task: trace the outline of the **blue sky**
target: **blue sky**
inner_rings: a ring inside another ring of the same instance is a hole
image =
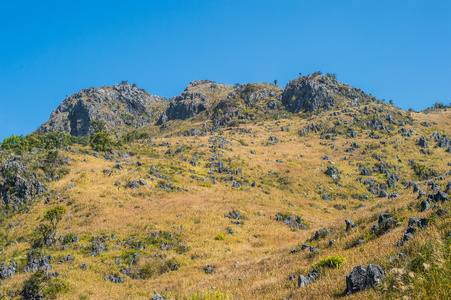
[[[380,99],[394,99],[394,104],[402,108],[424,109],[436,102],[450,103],[449,83],[451,76],[451,1],[392,1],[326,1],[281,0],[201,1],[82,1],[3,1],[0,13],[0,140],[13,134],[28,134],[48,119],[50,114],[67,96],[84,88],[115,84],[123,80],[133,83],[153,94],[158,94],[168,98],[181,93],[190,80],[207,79],[230,84],[252,82],[273,82],[276,78],[282,87],[301,72],[305,74],[318,70],[335,73],[340,81],[362,89]]]

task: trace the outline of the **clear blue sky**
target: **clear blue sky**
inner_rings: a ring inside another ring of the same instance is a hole
[[[207,79],[230,84],[252,82],[271,82],[276,78],[282,87],[301,72],[305,74],[318,70],[337,74],[339,80],[364,90],[380,99],[393,99],[395,104],[402,108],[424,109],[436,102],[450,103],[451,57],[451,1],[382,0],[374,1],[251,0],[231,1],[210,0],[200,1],[94,1],[3,1],[0,16],[0,140],[13,134],[28,134],[48,119],[50,114],[67,96],[84,88],[111,85],[126,80],[148,91],[168,98],[181,93],[190,80]]]

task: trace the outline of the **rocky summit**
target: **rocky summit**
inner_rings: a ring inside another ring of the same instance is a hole
[[[235,86],[218,83],[208,80],[200,80],[192,81],[181,94],[167,100],[160,96],[150,95],[145,91],[127,83],[117,84],[112,87],[88,88],[66,98],[62,103],[50,116],[50,120],[40,126],[34,133],[56,132],[60,131],[69,133],[74,136],[87,136],[96,131],[91,121],[99,121],[105,124],[107,130],[117,132],[127,126],[139,128],[145,125],[164,125],[171,120],[185,120],[198,117],[213,120],[216,127],[226,125],[235,117],[251,119],[253,114],[242,113],[244,110],[260,107],[263,103],[262,109],[270,112],[279,111],[285,111],[293,113],[304,112],[316,112],[322,109],[329,110],[333,108],[339,108],[346,103],[353,105],[375,101],[376,99],[360,90],[341,83],[331,76],[321,76],[316,73],[290,81],[284,89],[272,84],[236,84]]]
[[[209,80],[198,80],[190,83],[186,88],[182,94],[170,99],[169,107],[160,115],[157,125],[161,125],[165,123],[169,120],[174,120],[179,119],[183,120],[194,117],[200,113],[209,109],[214,105],[214,102],[224,98],[233,88],[233,86],[215,83]]]
[[[0,297],[7,299],[407,299],[448,299],[451,292],[451,202],[451,106],[436,104],[422,112],[406,111],[337,80],[335,75],[316,73],[291,80],[284,88],[270,83],[222,84],[207,80],[192,81],[181,94],[167,100],[126,83],[83,90],[65,99],[48,121],[30,135],[7,137],[0,146]]]
[[[95,120],[103,122],[109,130],[120,127],[124,125],[129,126],[138,127],[155,122],[155,118],[158,117],[159,108],[162,104],[166,103],[166,99],[160,96],[153,95],[149,95],[145,90],[137,88],[136,85],[129,85],[124,83],[111,86],[105,86],[97,88],[88,88],[81,91],[66,98],[56,110],[52,112],[49,120],[38,128],[34,133],[40,133],[60,131],[67,132],[75,136],[87,136],[95,131],[90,123]]]
[[[298,78],[289,82],[284,91],[281,99],[282,103],[286,106],[288,111],[297,113],[304,110],[312,112],[322,108],[326,110],[329,110],[337,106],[344,101],[349,101],[353,105],[357,105],[366,101],[376,100],[376,99],[360,90],[338,82],[334,77],[317,77],[312,74],[308,76]]]

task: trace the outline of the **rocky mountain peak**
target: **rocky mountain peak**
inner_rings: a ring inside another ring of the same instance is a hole
[[[157,123],[157,125],[161,125],[170,120],[180,119],[184,120],[193,117],[206,110],[212,107],[213,103],[225,98],[234,88],[232,85],[221,84],[208,80],[197,80],[191,82],[185,89],[183,93],[170,99],[170,104],[166,111],[161,114]]]
[[[195,81],[190,82],[188,86],[185,89],[185,91],[189,90],[196,87],[203,85],[210,85],[216,83],[210,80],[193,80]]]
[[[282,95],[282,103],[286,106],[288,111],[296,113],[302,111],[307,111],[311,112],[316,111],[321,108],[328,110],[336,106],[343,101],[350,101],[356,104],[375,100],[375,98],[365,93],[359,89],[350,87],[337,81],[335,78],[327,76],[318,76],[310,75],[302,77],[289,81]]]
[[[113,86],[104,86],[97,88],[87,88],[66,98],[55,111],[51,113],[50,120],[40,126],[35,132],[36,133],[59,131],[64,131],[76,136],[86,136],[92,133],[93,129],[90,125],[91,121],[98,120],[104,122],[108,130],[123,125],[129,125],[137,127],[154,121],[154,117],[158,114],[159,103],[166,104],[166,99],[160,96],[154,95],[149,95],[144,89],[140,89],[135,85],[121,84],[117,84]]]

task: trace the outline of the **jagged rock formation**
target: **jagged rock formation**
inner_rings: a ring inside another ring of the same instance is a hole
[[[230,124],[235,119],[243,119],[252,120],[256,119],[255,112],[260,111],[270,113],[285,110],[295,113],[302,111],[316,111],[322,108],[329,109],[336,107],[341,102],[347,101],[354,105],[376,100],[375,98],[358,89],[342,84],[332,77],[324,76],[309,75],[290,81],[284,89],[275,85],[264,83],[250,83],[236,86],[221,84],[208,80],[202,80],[192,81],[186,88],[183,93],[168,100],[158,96],[149,94],[135,85],[117,84],[112,87],[88,88],[66,98],[61,104],[51,115],[49,120],[38,128],[35,133],[62,131],[78,136],[87,136],[95,131],[90,121],[98,120],[105,123],[106,130],[117,129],[124,125],[132,126],[136,128],[149,124],[153,124],[158,117],[156,125],[162,125],[171,120],[184,120],[198,116],[202,112],[207,111],[206,117],[212,119],[214,128]],[[245,114],[244,109],[250,109]]]
[[[157,125],[161,125],[170,120],[180,119],[184,120],[193,117],[202,112],[210,108],[215,100],[219,100],[225,97],[235,87],[225,84],[218,84],[209,80],[199,80],[195,81],[192,81],[186,88],[183,93],[170,99],[169,107],[160,116]]]
[[[61,131],[67,132],[75,136],[86,136],[91,134],[94,130],[89,122],[97,120],[104,122],[107,129],[111,129],[125,124],[137,127],[154,122],[155,117],[161,112],[160,107],[166,106],[167,102],[165,98],[155,95],[149,95],[145,90],[137,88],[136,85],[121,84],[117,84],[113,86],[105,86],[97,88],[88,88],[81,91],[66,98],[56,110],[51,113],[50,120],[40,126],[34,133],[39,133]]]
[[[353,271],[346,276],[346,283],[347,287],[346,290],[346,294],[351,294],[357,292],[362,291],[368,288],[374,288],[381,284],[382,280],[385,275],[385,271],[381,267],[377,265],[369,264],[366,270],[361,265],[354,267]]]
[[[17,207],[27,202],[37,196],[45,192],[45,185],[37,179],[37,174],[33,174],[26,170],[21,160],[21,156],[16,156],[9,160],[1,167],[0,178],[0,196],[3,202],[2,205],[12,207]]]
[[[315,111],[321,108],[328,110],[336,106],[339,101],[346,100],[351,101],[351,103],[363,103],[363,102],[375,100],[375,98],[365,93],[359,89],[345,85],[332,78],[309,75],[310,76],[301,77],[288,82],[282,96],[282,102],[286,107],[288,111],[295,113],[302,111],[306,111],[310,112]]]
[[[227,99],[231,99],[237,97],[242,98],[247,105],[251,105],[259,101],[266,100],[271,100],[271,98],[276,99],[280,98],[281,92],[282,94],[283,89],[279,87],[274,85],[264,84],[252,84],[247,84],[241,85],[236,89],[228,94]]]
[[[241,85],[229,93],[226,98],[220,101],[214,109],[215,113],[212,117],[214,121],[214,127],[218,129],[218,126],[228,125],[235,116],[239,119],[252,119],[252,116],[248,114],[244,115],[243,110],[247,108],[251,108],[258,107],[266,111],[274,111],[282,108],[280,100],[280,96],[283,90],[283,89],[274,85],[263,83],[255,83],[251,84],[247,84]]]

